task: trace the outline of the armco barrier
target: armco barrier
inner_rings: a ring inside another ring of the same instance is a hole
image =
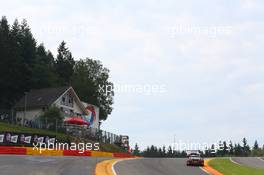
[[[42,150],[42,151],[34,149],[30,147],[27,147],[26,150],[27,150],[26,154],[29,155],[35,155],[42,156],[40,155],[45,156],[63,156],[63,151],[61,150]]]
[[[124,153],[113,153],[113,157],[118,158],[131,158],[135,156],[130,155],[132,154]]]
[[[91,151],[87,151],[81,152],[78,150],[63,150],[63,155],[66,156],[91,156]]]
[[[96,151],[91,151],[91,156],[94,157],[113,157],[113,153],[106,152]]]
[[[26,148],[20,147],[22,148],[18,147],[6,146],[1,146],[0,149],[0,154],[11,154],[22,155],[26,155],[27,151]]]
[[[38,150],[31,147],[24,147],[4,146],[0,146],[0,154],[9,154],[24,155],[43,156],[80,156],[99,157],[105,157],[124,158],[130,158],[135,157],[130,154],[126,153],[114,153],[98,151],[85,151],[82,153],[81,151],[77,150],[47,150],[49,149],[43,150]]]

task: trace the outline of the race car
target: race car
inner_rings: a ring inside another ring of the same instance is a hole
[[[189,155],[188,154],[188,158],[186,164],[188,166],[204,166],[204,159],[199,155],[201,154],[193,153]]]

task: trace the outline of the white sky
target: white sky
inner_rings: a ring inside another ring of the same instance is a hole
[[[142,149],[150,144],[161,145],[171,143],[175,134],[176,141],[201,142],[214,142],[220,139],[239,141],[244,137],[248,138],[251,143],[257,138],[263,144],[264,102],[264,61],[263,57],[264,35],[264,1],[248,0],[209,0],[163,1],[159,0],[133,1],[116,1],[112,0],[91,2],[82,0],[68,1],[56,0],[36,1],[32,0],[18,1],[1,1],[0,14],[6,16],[11,24],[16,17],[21,21],[24,17],[28,22],[36,39],[41,42],[56,55],[56,49],[61,41],[65,40],[76,59],[88,57],[99,59],[111,70],[111,80],[121,86],[130,85],[139,87],[148,86],[155,86],[162,87],[162,92],[145,93],[135,92],[117,92],[115,98],[114,111],[107,121],[103,123],[103,129],[116,133],[130,135],[132,146],[137,142]]]

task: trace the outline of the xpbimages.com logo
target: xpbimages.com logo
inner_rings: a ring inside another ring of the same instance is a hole
[[[224,151],[229,152],[231,150],[231,146],[228,144],[224,142],[219,141],[217,142],[208,143],[204,142],[204,143],[195,142],[191,142],[179,140],[179,141],[176,142],[169,145],[170,146],[175,150],[198,150],[207,151],[211,153],[211,154],[215,154],[219,151]]]
[[[167,92],[167,89],[165,84],[115,84],[114,86],[112,85],[99,85],[99,91],[100,93],[104,93],[107,95],[113,93],[113,91],[120,93],[134,93],[146,95],[163,94]]]
[[[56,143],[47,141],[49,142],[45,143],[33,143],[34,148],[32,149],[39,151],[41,153],[46,150],[67,150],[78,151],[80,153],[84,153],[86,151],[99,151],[100,149],[100,144],[98,143],[75,143],[73,142],[69,144],[70,143]]]

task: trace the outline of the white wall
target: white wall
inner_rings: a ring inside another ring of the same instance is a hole
[[[27,110],[26,112],[25,119],[30,120],[35,120],[35,118],[39,116],[43,113],[42,109],[30,109],[32,110]],[[16,118],[21,118],[21,120],[24,116],[24,111],[17,111],[16,114]]]
[[[54,105],[60,109],[63,108],[63,111],[65,111],[68,113],[62,112],[66,117],[68,116],[70,117],[78,115],[76,114],[82,115],[84,112],[79,106],[75,98],[74,98],[73,92],[69,91],[67,92],[56,100],[52,105]],[[40,116],[43,112],[41,107],[40,109],[30,109],[26,111],[26,115],[25,119],[29,120],[33,120]],[[20,111],[17,111],[16,113],[16,117],[22,119],[24,116],[24,110]],[[65,98],[65,102],[63,105],[62,100],[63,96]],[[69,99],[71,99],[72,103],[69,103]],[[73,111],[73,113],[69,112],[72,111]]]
[[[68,92],[62,96],[55,101],[54,105],[58,107],[58,108],[62,108],[61,107],[66,111],[68,111],[73,110],[74,114],[70,114],[69,112],[70,117],[71,116],[78,114],[81,114],[79,115],[83,114],[83,112],[78,105],[75,98],[73,98],[73,106],[64,104],[61,103],[63,97],[67,100],[68,100],[70,96],[71,96],[69,92]]]

